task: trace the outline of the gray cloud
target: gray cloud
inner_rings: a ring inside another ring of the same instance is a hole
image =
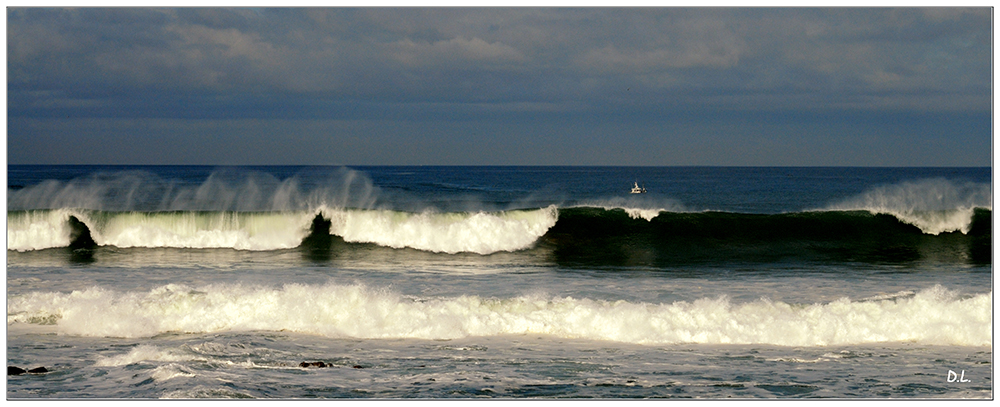
[[[663,121],[695,123],[700,135],[722,130],[740,133],[744,123],[774,114],[786,121],[807,120],[816,128],[851,128],[842,122],[868,116],[931,114],[936,138],[962,113],[987,121],[991,110],[992,17],[990,8],[220,8],[36,8],[8,7],[8,117],[17,122],[14,129],[39,129],[36,119],[122,119],[134,130],[138,119],[157,119],[159,124],[186,120],[293,120],[304,131],[320,131],[300,120],[348,120],[355,124],[391,120],[425,121],[469,135],[475,127],[495,128],[505,120],[533,122],[554,132],[585,132],[575,121],[593,116],[628,123],[654,146],[656,136],[680,137],[682,125],[667,133]],[[694,151],[715,151],[713,137],[680,140]],[[585,156],[584,146],[608,148],[603,142],[589,140],[562,148]],[[451,145],[476,145],[473,140],[450,134]],[[15,130],[8,137],[12,146],[28,145]],[[877,138],[879,124],[870,123],[866,135]],[[528,128],[516,126],[511,131],[527,134]],[[505,146],[517,145],[515,133]],[[829,137],[814,144],[829,146]]]
[[[630,97],[648,101],[664,97],[681,98],[684,103],[738,109],[767,102],[770,95],[784,95],[811,108],[988,109],[990,78],[990,14],[988,9],[418,9],[13,9],[8,10],[9,89],[17,95],[13,109],[84,106],[119,97],[133,98],[137,92],[166,93],[178,98],[236,94],[248,98],[286,98],[428,103],[513,103],[523,106],[582,102],[597,108],[616,101],[611,95],[622,86],[638,91]]]

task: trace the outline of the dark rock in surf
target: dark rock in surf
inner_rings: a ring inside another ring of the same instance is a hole
[[[308,258],[314,261],[329,261],[332,257],[331,248],[335,239],[330,233],[332,222],[323,218],[319,213],[313,219],[309,234],[302,240],[301,247]]]
[[[89,228],[82,222],[74,216],[70,216],[68,220],[71,229],[70,238],[70,243],[69,248],[74,251],[79,250],[92,250],[98,246],[92,237]]]
[[[299,364],[300,367],[305,368],[310,368],[314,367],[323,368],[331,368],[335,366],[332,364],[328,364],[322,361],[308,362],[304,361]],[[361,365],[353,365],[352,367],[355,369],[362,369],[365,368]]]
[[[46,373],[49,371],[44,367],[39,367],[27,370],[21,368],[16,366],[8,366],[8,375],[19,375],[27,373],[36,374]]]
[[[332,237],[330,233],[332,225],[332,221],[325,219],[318,213],[314,218],[310,227],[309,235],[303,240],[302,244],[314,248],[318,248],[329,249],[330,245],[332,241]]]

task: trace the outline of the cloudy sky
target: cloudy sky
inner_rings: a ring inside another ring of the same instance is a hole
[[[8,163],[16,164],[157,164],[504,165],[766,165],[991,166],[992,20],[990,8],[276,8],[7,8]]]

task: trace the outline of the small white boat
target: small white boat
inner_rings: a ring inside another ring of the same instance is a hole
[[[640,187],[636,181],[634,185],[634,186],[631,190],[632,195],[633,194],[640,194],[645,193],[647,192],[645,188],[644,187]]]

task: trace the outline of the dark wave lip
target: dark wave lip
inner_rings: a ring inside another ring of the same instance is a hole
[[[603,265],[615,266],[636,265],[666,267],[690,264],[767,263],[791,261],[908,264],[924,261],[981,265],[992,265],[991,210],[983,208],[975,209],[968,233],[950,232],[932,235],[891,215],[876,214],[866,211],[819,211],[778,214],[751,214],[709,211],[693,213],[662,212],[652,220],[634,219],[621,209],[573,208],[560,210],[559,221],[540,240],[539,245],[550,249],[557,262],[572,266]]]

